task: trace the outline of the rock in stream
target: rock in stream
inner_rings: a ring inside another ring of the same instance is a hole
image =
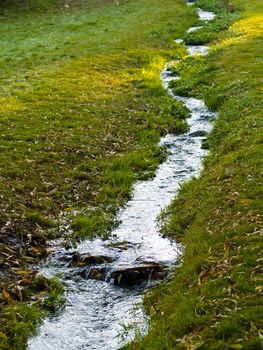
[[[160,264],[156,263],[148,263],[138,266],[121,268],[114,271],[111,276],[114,280],[114,284],[120,286],[132,286],[141,284],[143,282],[147,282],[148,285],[152,280],[161,280],[167,277],[169,272],[168,268]]]

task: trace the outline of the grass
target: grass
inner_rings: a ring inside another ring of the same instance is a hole
[[[203,1],[198,1],[198,5],[203,7],[221,12],[221,5],[225,17],[228,10],[231,26],[228,32],[217,37],[207,58],[187,58],[174,69],[183,77],[173,85],[175,92],[203,98],[211,109],[218,111],[218,117],[214,124],[213,131],[206,142],[211,154],[206,158],[201,176],[182,186],[178,197],[167,210],[164,233],[182,242],[185,247],[181,267],[177,268],[171,281],[146,294],[145,304],[151,318],[149,334],[128,347],[132,349],[230,349],[263,349],[262,330],[263,311],[262,304],[262,233],[262,110],[263,106],[262,94],[263,88],[261,79],[263,50],[263,38],[262,19],[263,7],[261,1],[248,2],[241,0],[234,0],[231,4],[225,1]],[[199,33],[200,39],[211,28],[218,25],[217,20]]]
[[[57,10],[48,17],[41,13],[32,21],[32,11],[22,12],[20,17],[11,11],[3,17],[2,34],[3,32],[1,73],[3,90],[2,101],[2,119],[1,188],[1,221],[31,216],[31,212],[49,216],[76,204],[87,203],[91,206],[97,206],[103,196],[104,207],[108,205],[104,185],[108,180],[108,171],[104,171],[119,155],[131,153],[132,158],[137,150],[137,169],[130,169],[133,173],[141,171],[139,162],[145,163],[146,156],[150,167],[155,168],[159,161],[156,144],[161,133],[168,129],[171,117],[163,112],[170,103],[161,86],[159,74],[166,58],[170,55],[168,38],[177,30],[179,35],[193,17],[192,13],[185,14],[182,22],[176,28],[172,27],[171,16],[161,2],[159,7],[153,9],[148,21],[138,26],[141,18],[145,17],[149,4],[142,6],[138,2],[130,3],[122,2],[118,5],[99,2],[96,9],[85,10],[85,1],[80,9],[67,8],[62,11]],[[130,173],[124,183],[119,182],[120,188],[117,206],[122,205],[134,179]],[[173,131],[178,131],[185,126],[179,121],[173,121]],[[174,8],[178,9],[178,4],[173,4]],[[154,103],[153,99],[158,99],[159,103]],[[178,47],[178,56],[182,53]],[[156,16],[160,20],[156,24]]]
[[[179,133],[187,128],[186,119],[188,112],[178,103],[172,101],[161,86],[159,75],[165,60],[178,59],[185,54],[185,49],[174,43],[174,38],[181,36],[195,20],[194,10],[178,0],[160,0],[153,6],[150,0],[121,1],[116,2],[104,0],[81,1],[33,0],[23,1],[1,2],[1,49],[0,68],[1,82],[0,111],[1,131],[0,174],[0,222],[1,226],[0,243],[1,285],[0,348],[23,349],[29,334],[33,332],[42,314],[41,308],[50,308],[56,300],[49,287],[43,287],[52,298],[51,303],[41,304],[42,290],[33,289],[29,296],[13,293],[14,288],[22,286],[22,291],[33,286],[37,276],[29,274],[30,267],[46,256],[45,247],[47,240],[57,235],[60,224],[71,223],[75,233],[72,240],[99,235],[106,236],[113,225],[116,211],[129,197],[134,181],[152,176],[157,166],[165,157],[166,151],[158,146],[159,137],[167,132]],[[34,299],[39,301],[32,305]]]
[[[25,271],[27,278],[21,283],[8,290],[4,288],[0,299],[1,307],[0,343],[0,349],[15,349],[20,350],[24,349],[27,342],[28,337],[34,333],[41,320],[48,312],[56,310],[64,303],[63,287],[59,281],[54,278],[48,280],[44,277],[38,276],[33,279],[31,275]]]

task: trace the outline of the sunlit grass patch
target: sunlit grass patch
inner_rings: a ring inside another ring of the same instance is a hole
[[[257,15],[257,16],[253,16],[245,18],[235,22],[234,24],[230,26],[230,31],[232,32],[232,36],[228,38],[220,40],[211,47],[212,50],[215,51],[223,49],[229,46],[232,46],[258,37],[263,35],[263,15]]]
[[[263,33],[263,17],[262,13],[257,15],[248,17],[235,22],[235,23],[229,28],[239,35],[243,36],[248,39],[251,38],[251,39],[262,35]]]
[[[2,122],[5,118],[4,114],[11,112],[18,111],[16,110],[26,109],[26,106],[23,104],[15,97],[9,96],[11,97],[0,97],[0,117]]]
[[[230,46],[236,45],[236,44],[240,43],[245,40],[243,37],[235,36],[237,37],[232,37],[220,40],[219,42],[211,46],[211,51],[218,51]]]
[[[143,68],[142,73],[143,83],[141,83],[145,86],[147,86],[151,89],[160,89],[162,88],[162,84],[160,78],[160,73],[164,67],[165,65],[165,59],[160,56],[156,56],[158,57],[154,57],[147,68]]]

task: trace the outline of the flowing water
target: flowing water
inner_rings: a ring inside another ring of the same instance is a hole
[[[136,183],[134,187],[132,198],[125,207],[119,212],[118,217],[121,223],[112,233],[111,238],[106,240],[97,239],[80,243],[76,249],[66,250],[59,248],[40,269],[41,273],[47,277],[59,274],[65,285],[66,291],[66,305],[60,313],[45,320],[41,326],[37,335],[28,341],[28,350],[70,350],[91,349],[115,350],[124,344],[125,329],[128,336],[125,341],[134,336],[138,329],[143,333],[147,331],[147,325],[146,318],[141,307],[135,307],[142,302],[142,289],[135,286],[120,286],[115,284],[112,272],[122,269],[128,269],[146,264],[159,263],[171,268],[181,252],[181,247],[175,242],[161,236],[158,228],[157,217],[175,196],[180,184],[199,174],[206,151],[201,148],[206,134],[211,130],[211,121],[214,117],[201,100],[185,97],[175,96],[169,86],[169,81],[180,78],[172,76],[166,67],[161,74],[163,85],[174,98],[184,103],[191,112],[191,116],[188,120],[189,132],[178,136],[169,134],[161,139],[160,144],[168,148],[169,154],[166,161],[160,165],[153,179]],[[79,273],[80,269],[73,266],[69,263],[68,257],[78,254],[107,257],[108,261],[98,265],[95,263],[85,270],[85,274]],[[87,278],[94,265],[104,272],[104,277],[99,280]],[[199,18],[205,22],[214,18],[214,14],[198,9]],[[208,48],[188,47],[189,54],[206,54]],[[189,32],[199,29],[201,26],[189,28]],[[136,327],[129,327],[135,323]]]

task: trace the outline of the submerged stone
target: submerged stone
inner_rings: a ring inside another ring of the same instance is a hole
[[[76,272],[76,275],[78,275],[84,279],[101,280],[106,280],[107,272],[108,271],[107,267],[91,267],[93,268],[85,267],[81,267],[83,268],[78,268]]]
[[[165,278],[168,274],[168,269],[164,266],[157,263],[151,263],[133,267],[121,268],[114,271],[111,276],[113,279],[115,285],[124,286],[133,286],[137,284],[139,285],[143,282],[149,282],[152,280],[160,280]]]
[[[117,249],[122,251],[127,250],[130,248],[132,248],[136,245],[130,242],[124,241],[122,242],[114,242],[109,245],[109,247]]]
[[[194,137],[200,137],[207,136],[208,133],[207,132],[202,130],[197,130],[199,131],[196,131],[190,134],[189,136]]]
[[[73,267],[90,265],[95,264],[100,264],[111,263],[113,262],[113,258],[109,256],[99,255],[80,254],[77,252],[72,255],[72,258],[69,265]]]

